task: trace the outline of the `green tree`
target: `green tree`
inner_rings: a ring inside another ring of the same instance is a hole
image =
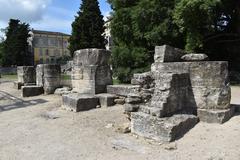
[[[131,0],[127,1],[117,0],[109,0],[109,2],[112,6],[113,11],[112,15],[111,28],[111,33],[112,33],[115,46],[113,49],[113,53],[112,58],[114,73],[116,77],[118,77],[121,82],[129,82],[133,73],[146,71],[150,69],[150,66],[153,60],[154,48],[157,45],[167,44],[172,45],[176,47],[183,48],[185,44],[177,26],[172,23],[173,19],[173,12],[175,5],[174,0],[150,0]]]
[[[217,27],[217,8],[220,4],[220,0],[178,0],[178,4],[177,2],[176,5],[174,12],[174,19],[176,23],[179,27],[181,32],[185,33],[186,44],[185,49],[189,51],[200,51],[203,49],[203,45],[204,37],[216,31]]]
[[[70,46],[69,48],[72,54],[77,50],[87,48],[105,48],[105,40],[103,34],[105,29],[104,26],[104,22],[103,17],[99,8],[99,4],[97,0],[83,0],[79,11],[78,12],[74,22],[72,24],[72,34],[69,41],[70,41]]]
[[[28,45],[27,41],[29,29],[29,25],[25,23],[22,23],[18,20],[11,19],[10,18],[9,25],[6,29],[6,39],[3,43],[2,58],[2,65],[6,66],[15,65],[27,65],[31,64],[31,61],[30,56],[28,50]]]

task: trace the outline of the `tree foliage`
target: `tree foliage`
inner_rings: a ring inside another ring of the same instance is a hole
[[[69,48],[72,54],[77,50],[87,48],[105,48],[105,40],[103,35],[105,28],[104,29],[104,24],[103,17],[99,8],[99,4],[97,0],[83,0],[79,11],[78,12],[74,22],[72,24],[72,34],[70,38],[70,46]]]
[[[236,68],[240,61],[239,55],[240,45],[240,0],[155,0],[109,0],[109,2],[112,6],[113,9],[111,25],[111,30],[114,40],[115,46],[113,50],[113,66],[115,75],[119,77],[121,81],[129,81],[131,75],[139,68],[145,70],[151,64],[153,54],[154,46],[159,45],[166,44],[185,49],[190,52],[204,52],[208,54],[212,60],[226,60],[230,61],[230,68]],[[239,70],[240,70],[240,66],[238,65]]]
[[[6,29],[6,39],[2,44],[1,62],[3,66],[18,65],[27,65],[31,64],[31,56],[29,52],[28,51],[28,46],[27,39],[29,36],[28,34],[30,30],[29,27],[29,25],[25,23],[22,23],[18,20],[10,19],[9,24],[9,25]]]
[[[172,13],[174,9],[174,0],[151,0],[153,1],[145,0],[110,0],[109,2],[112,6],[114,12],[112,13],[111,30],[115,46],[113,49],[113,64],[114,74],[123,82],[129,82],[132,74],[138,72],[142,72],[150,69],[150,66],[153,60],[154,47],[157,45],[167,44],[182,48],[184,46],[184,42],[181,34],[178,30],[177,25],[172,23],[173,20]]]

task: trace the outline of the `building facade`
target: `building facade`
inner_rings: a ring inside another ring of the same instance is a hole
[[[32,53],[33,59],[33,63],[34,65],[41,64],[55,64],[59,58],[66,56],[70,57],[70,52],[68,49],[69,43],[68,41],[70,37],[71,36],[63,33],[55,32],[43,31],[37,30],[33,30],[29,33],[31,37],[28,41],[29,41],[30,51]]]
[[[107,42],[105,46],[107,50],[112,50],[112,48],[114,44],[113,43],[113,39],[111,33],[110,25],[111,19],[110,15],[108,18],[107,16],[107,20],[106,20],[104,25],[105,27],[104,35]]]

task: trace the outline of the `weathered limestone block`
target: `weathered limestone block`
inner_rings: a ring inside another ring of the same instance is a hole
[[[84,49],[75,52],[74,60],[74,64],[72,74],[72,84],[73,90],[79,93],[88,94],[95,94],[102,93],[106,92],[106,86],[112,84],[112,73],[108,64],[110,56],[110,52],[105,50],[99,49]]]
[[[14,83],[13,81],[14,88],[18,90],[20,90],[23,85],[24,87],[24,84],[20,82],[16,81]]]
[[[187,54],[181,57],[182,60],[185,61],[191,61],[189,62],[194,61],[205,61],[209,60],[208,56],[205,54],[195,54],[191,53],[193,54]]]
[[[182,115],[174,115],[170,117],[164,118],[160,118],[152,116],[151,115],[140,112],[135,112],[137,113],[132,112],[134,113],[131,113],[131,129],[132,133],[148,138],[153,139],[157,141],[164,142],[170,142],[175,140],[183,135],[196,125],[198,123],[198,119],[196,116],[192,115],[180,114]]]
[[[156,46],[155,49],[155,53],[154,58],[155,62],[181,62],[181,57],[186,54],[183,50],[177,48],[173,48],[173,47],[166,45],[162,45],[164,46]]]
[[[203,61],[201,62],[190,62],[158,63],[154,63],[152,66],[152,71],[154,75],[166,73],[189,73],[192,90],[194,96],[195,97],[191,98],[193,105],[195,104],[197,108],[206,109],[228,109],[230,106],[231,93],[230,84],[228,76],[228,63],[221,61]]]
[[[187,73],[178,74],[170,73],[163,73],[165,74],[160,74],[155,77],[155,88],[154,93],[151,100],[151,106],[150,104],[151,110],[149,111],[153,113],[151,114],[158,117],[163,117],[170,116],[183,110],[187,107],[188,94],[190,85],[189,74]]]
[[[149,88],[153,87],[153,80],[154,82],[152,75],[152,73],[150,72],[145,72],[147,73],[135,74],[134,74],[132,79],[131,82],[132,85],[139,85],[143,88],[149,89]]]
[[[29,97],[36,96],[40,95],[44,93],[43,88],[44,87],[38,86],[22,86],[21,91],[22,93],[22,97]]]
[[[44,74],[44,70],[43,72],[44,65],[43,64],[39,64],[38,66],[37,64],[36,71],[36,82],[37,86],[42,86],[43,88],[44,84],[44,79],[43,81]]]
[[[61,70],[60,65],[44,65],[44,90],[45,94],[52,94],[54,93],[56,89],[60,87],[61,75]]]
[[[19,66],[21,67],[17,67],[18,82],[23,84],[24,85],[28,83],[37,83],[35,82],[36,80],[36,71],[34,67],[32,66]]]
[[[230,119],[234,114],[234,107],[232,107],[228,109],[215,110],[203,109],[198,109],[198,116],[200,120],[201,121],[209,123],[217,123],[221,124],[224,123]]]
[[[107,50],[101,49],[84,49],[76,51],[75,51],[74,55],[73,64],[74,66],[78,66],[99,65],[107,65],[109,64],[109,60],[111,55],[111,52]]]
[[[115,104],[114,100],[118,97],[117,96],[112,94],[102,93],[103,94],[98,94],[95,96],[99,98],[100,106],[103,107],[109,107],[115,105]]]
[[[124,105],[124,111],[127,112],[137,112],[140,107],[140,105],[136,104],[131,104],[127,103],[125,104]]]
[[[108,85],[107,88],[107,92],[111,94],[115,94],[121,96],[127,97],[128,96],[140,96],[140,86],[138,85]]]
[[[66,109],[71,111],[76,112],[84,111],[96,108],[97,105],[99,105],[99,99],[96,97],[92,95],[86,94],[72,93],[74,94],[63,95],[62,98],[63,103],[62,107]]]
[[[42,65],[38,65],[36,70],[37,74],[37,86],[43,86],[45,95],[46,94],[52,94],[54,93],[56,89],[60,87],[61,79],[61,70],[60,65],[44,64],[40,64]]]
[[[57,88],[54,93],[54,94],[59,95],[70,94],[71,92],[71,88],[67,87],[62,87],[64,88]]]

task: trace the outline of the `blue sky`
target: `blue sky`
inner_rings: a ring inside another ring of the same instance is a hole
[[[81,0],[0,0],[0,7],[1,5],[0,14],[0,28],[5,28],[7,25],[9,19],[12,18],[19,19],[30,24],[32,28],[40,30],[56,31],[71,34],[71,24],[74,19],[74,17],[79,9]],[[107,16],[111,10],[109,4],[104,0],[98,0],[99,2],[101,11],[104,16]]]

